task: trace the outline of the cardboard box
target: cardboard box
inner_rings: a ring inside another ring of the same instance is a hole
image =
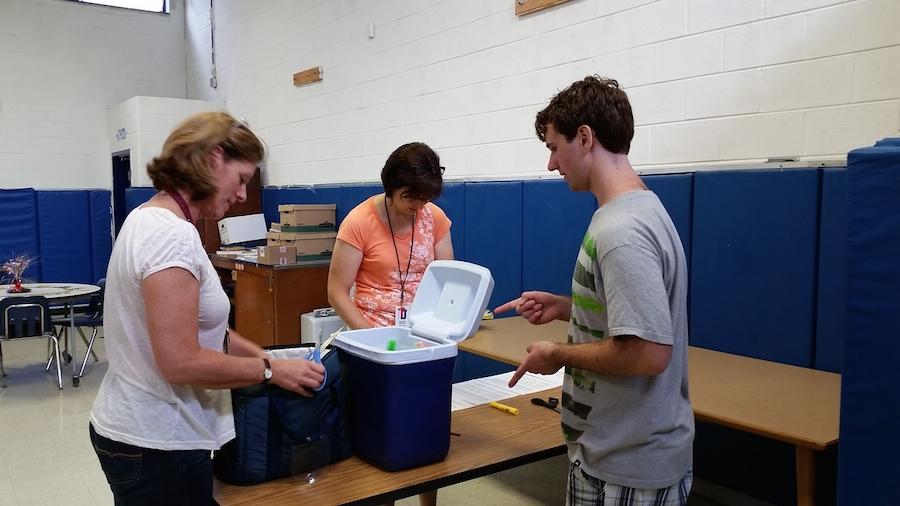
[[[221,243],[225,245],[260,240],[266,238],[266,232],[265,219],[263,214],[253,214],[249,215],[231,217],[222,219],[218,223],[219,232]]]
[[[334,232],[314,233],[267,232],[266,236],[268,245],[273,245],[294,246],[296,249],[297,261],[322,260],[329,260],[333,252],[337,233]]]
[[[260,246],[258,249],[258,263],[269,265],[286,265],[295,264],[297,260],[297,249],[293,246]]]
[[[305,205],[289,204],[287,205],[279,205],[278,207],[282,232],[302,233],[303,232],[323,232],[336,231],[336,204],[315,204]]]

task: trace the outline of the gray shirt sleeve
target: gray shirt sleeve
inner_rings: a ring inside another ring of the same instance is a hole
[[[626,244],[612,249],[599,259],[599,264],[607,303],[608,325],[608,336],[633,335],[645,340],[661,344],[672,345],[674,339],[668,297],[662,274],[662,263],[655,253],[649,249],[633,244]]]

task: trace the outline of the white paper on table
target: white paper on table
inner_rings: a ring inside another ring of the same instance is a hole
[[[454,384],[452,390],[451,410],[454,411],[471,407],[520,395],[524,395],[562,386],[564,372],[561,368],[556,374],[548,375],[525,374],[512,389],[507,386],[514,372],[509,372],[487,377],[467,381]]]

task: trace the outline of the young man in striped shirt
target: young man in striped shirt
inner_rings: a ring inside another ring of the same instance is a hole
[[[497,308],[497,313],[514,309],[535,325],[558,319],[569,321],[567,343],[537,342],[528,347],[526,357],[510,381],[511,387],[526,373],[551,374],[565,367],[562,406],[562,427],[570,459],[567,505],[644,505],[686,505],[692,481],[692,449],[694,422],[688,392],[687,359],[688,333],[686,302],[688,275],[682,244],[670,217],[656,195],[647,189],[627,159],[635,127],[628,98],[615,80],[589,76],[560,92],[536,117],[536,133],[550,151],[548,170],[559,172],[572,190],[593,192],[599,205],[582,240],[573,276],[571,297],[531,291]]]

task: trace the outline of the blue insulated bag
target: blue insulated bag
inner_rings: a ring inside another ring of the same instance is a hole
[[[352,452],[348,427],[345,420],[346,400],[337,352],[333,350],[321,361],[327,372],[325,384],[311,399],[273,385],[255,385],[231,390],[236,437],[214,454],[213,466],[214,476],[225,482],[238,485],[252,485],[296,474],[305,473],[331,463],[350,457]]]

